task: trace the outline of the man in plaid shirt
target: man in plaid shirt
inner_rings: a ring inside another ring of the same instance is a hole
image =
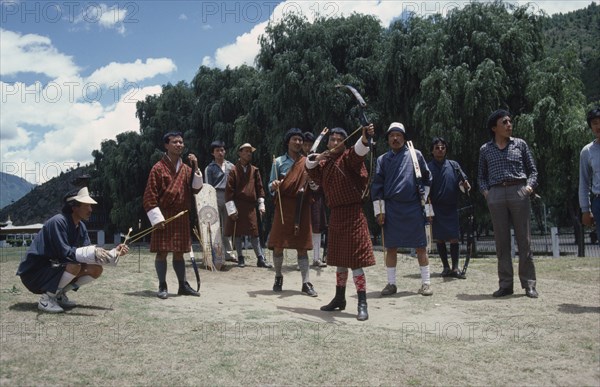
[[[487,126],[490,131],[491,140],[480,147],[478,174],[479,188],[486,199],[493,224],[498,265],[499,289],[493,293],[493,297],[501,297],[513,294],[513,269],[511,257],[511,245],[510,226],[514,227],[519,253],[519,278],[527,296],[531,298],[537,298],[535,269],[530,246],[530,196],[537,185],[537,170],[531,151],[524,140],[512,136],[513,127],[510,113],[505,110],[497,110],[489,116]]]

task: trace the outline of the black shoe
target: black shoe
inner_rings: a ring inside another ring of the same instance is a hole
[[[336,292],[335,296],[330,303],[321,307],[320,310],[325,311],[334,311],[338,309],[343,312],[346,306],[345,291],[346,287],[336,286]]]
[[[317,297],[318,295],[313,286],[310,282],[305,282],[307,283],[303,283],[302,287],[301,292],[306,294],[309,296],[313,297]]]
[[[166,282],[164,282],[159,284],[159,289],[157,295],[158,298],[163,299],[167,299],[168,297],[168,293],[167,286]]]
[[[451,270],[448,266],[447,268],[444,268],[440,275],[442,277],[448,277],[450,276],[452,271]]]
[[[276,292],[280,292],[282,291],[283,277],[284,276],[277,276],[276,275],[275,280],[273,287],[273,291]]]
[[[257,267],[264,268],[272,268],[273,266],[267,262],[266,261],[263,256],[259,256],[257,262]]]
[[[514,294],[513,293],[513,289],[504,288],[500,287],[498,290],[493,293],[493,297],[502,297],[506,296]]]
[[[238,261],[237,266],[241,268],[244,268],[245,266],[245,258],[243,256],[239,256],[238,259]]]
[[[525,288],[525,290],[526,296],[530,298],[538,298],[539,295],[534,286],[529,286]]]
[[[366,298],[366,292],[364,291],[359,291],[357,292],[358,298],[358,313],[356,318],[360,321],[364,321],[368,320],[369,316],[368,315],[368,310]]]
[[[195,290],[191,287],[187,281],[185,281],[182,285],[181,283],[178,291],[178,295],[184,295],[200,297],[200,293]]]

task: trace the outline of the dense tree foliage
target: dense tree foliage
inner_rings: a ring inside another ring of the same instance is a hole
[[[260,39],[261,48],[254,67],[214,69],[201,66],[192,82],[165,85],[161,95],[148,97],[136,105],[141,131],[124,133],[103,143],[93,154],[96,168],[94,182],[104,193],[111,220],[121,231],[145,218],[140,203],[149,168],[162,155],[162,135],[171,129],[184,132],[187,149],[198,156],[203,168],[210,162],[209,143],[219,138],[228,144],[228,159],[237,161],[236,147],[248,141],[256,147],[255,162],[267,181],[272,157],[283,152],[282,136],[291,126],[318,133],[324,127],[341,126],[351,131],[357,127],[355,100],[338,84],[351,84],[361,92],[369,105],[367,113],[376,126],[378,140],[376,155],[388,149],[383,135],[391,121],[403,121],[415,145],[428,156],[431,137],[441,135],[451,142],[450,157],[459,161],[475,185],[479,147],[490,138],[484,126],[488,114],[499,107],[509,109],[515,116],[515,136],[525,138],[532,148],[540,170],[540,186],[538,193],[550,211],[550,222],[559,225],[572,225],[577,213],[578,150],[592,138],[585,123],[585,112],[599,97],[598,51],[595,44],[600,36],[600,8],[594,3],[584,10],[551,18],[527,8],[497,3],[472,3],[445,16],[413,17],[395,21],[387,28],[382,27],[376,18],[359,14],[310,22],[300,16],[288,15],[281,22],[270,24]],[[487,211],[480,195],[474,194],[478,208],[478,223],[487,225]]]

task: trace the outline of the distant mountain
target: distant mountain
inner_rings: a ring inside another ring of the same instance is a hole
[[[70,183],[77,177],[89,172],[89,168],[82,167],[61,174],[41,185],[30,187],[24,196],[0,210],[0,222],[6,221],[10,217],[11,221],[16,225],[23,225],[37,223],[42,223],[50,217],[61,211],[63,195],[75,187]],[[2,179],[2,195],[4,201],[4,176]]]
[[[35,185],[20,177],[2,172],[0,172],[0,209],[5,207],[10,204],[17,201],[30,192],[35,186]]]

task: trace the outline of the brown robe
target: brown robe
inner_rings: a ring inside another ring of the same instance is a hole
[[[183,163],[176,173],[175,167],[166,155],[151,168],[143,198],[143,207],[146,212],[158,206],[166,220],[182,211],[189,210],[184,215],[166,224],[165,229],[157,229],[152,232],[150,248],[150,252],[189,252],[191,248],[191,238],[189,213],[192,203],[192,168]]]
[[[265,194],[260,173],[257,167],[249,164],[245,172],[242,165],[238,160],[235,166],[229,173],[225,193],[225,202],[234,201],[238,212],[238,218],[236,222],[230,220],[225,227],[225,236],[238,236],[247,235],[253,237],[259,236],[259,232],[256,209],[258,198],[264,198]]]
[[[275,192],[274,199],[275,213],[267,247],[271,249],[276,248],[283,248],[307,250],[312,250],[311,203],[311,191],[307,182],[308,177],[305,171],[305,164],[306,158],[302,155],[294,164],[290,169],[279,187],[282,204],[284,223],[283,225],[281,221],[281,215],[279,203],[279,195]],[[296,209],[298,202],[298,194],[304,189],[301,211],[299,227],[295,234]]]
[[[367,221],[362,208],[362,196],[368,181],[368,173],[364,164],[364,156],[359,156],[352,148],[327,160],[322,161],[318,166],[308,171],[310,177],[323,188],[327,205],[330,209],[330,215],[328,227],[328,240],[327,261],[329,265],[355,269],[375,265],[375,259]]]

